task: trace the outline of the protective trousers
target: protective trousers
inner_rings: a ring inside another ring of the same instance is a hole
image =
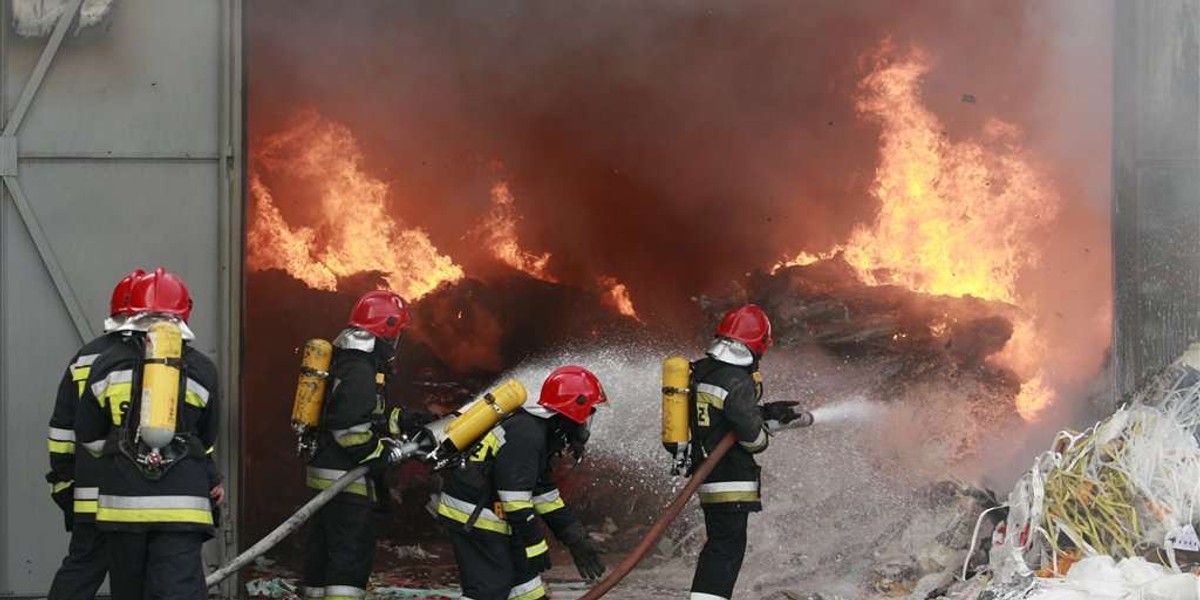
[[[105,535],[111,563],[111,590],[113,600],[207,600],[208,594],[204,581],[204,570],[201,551],[207,535],[197,532],[174,532],[170,531],[126,532],[108,531]]]
[[[306,552],[302,594],[303,599],[322,598],[326,600],[347,600],[364,598],[372,567],[375,549],[375,520],[373,506],[359,499],[347,498],[340,495],[319,510],[313,520]]]
[[[540,575],[518,571],[513,559],[512,539],[507,535],[476,529],[467,531],[460,525],[449,527],[457,565],[459,569],[463,600],[537,600],[547,597]]]
[[[704,513],[706,526],[707,540],[700,554],[692,584],[690,600],[730,600],[743,562],[747,543],[748,512],[737,512],[705,509]]]
[[[105,579],[109,569],[109,558],[106,551],[105,538],[93,522],[77,522],[73,526],[67,555],[55,576],[48,595],[48,600],[92,600]]]

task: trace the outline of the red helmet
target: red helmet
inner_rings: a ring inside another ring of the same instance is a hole
[[[192,300],[186,284],[176,275],[159,267],[152,273],[146,274],[134,282],[130,294],[129,310],[133,314],[144,313],[163,314],[177,317],[187,323],[192,309]]]
[[[364,294],[357,302],[352,310],[349,325],[366,331],[380,338],[391,340],[397,339],[410,320],[410,314],[406,302],[396,293],[384,290],[376,290]]]
[[[599,380],[591,371],[578,366],[565,366],[557,369],[545,380],[537,403],[545,408],[558,413],[579,424],[586,423],[597,405],[606,403],[607,399]]]
[[[731,339],[742,343],[756,356],[761,357],[773,343],[770,322],[765,312],[758,305],[750,304],[729,311],[724,316],[716,332],[715,336]]]
[[[134,283],[146,274],[143,269],[137,268],[126,275],[118,281],[112,292],[110,303],[110,317],[124,316],[132,313],[131,300],[131,293]]]

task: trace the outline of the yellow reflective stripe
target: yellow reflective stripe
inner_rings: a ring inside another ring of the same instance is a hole
[[[50,484],[52,494],[55,494],[59,492],[69,488],[74,484],[74,480],[67,480],[69,481],[58,482]]]
[[[520,500],[518,501],[505,501],[501,503],[502,508],[505,513],[512,513],[521,510],[533,508],[534,504],[530,501],[526,500]]]
[[[535,503],[534,507],[537,514],[542,515],[564,508],[565,508],[565,503],[561,498],[557,498],[550,502]]]
[[[528,558],[532,558],[548,552],[548,543],[543,539],[536,544],[526,547],[526,555]]]
[[[152,509],[138,508],[122,509],[100,506],[96,513],[97,520],[104,522],[135,523],[193,523],[213,526],[213,518],[211,510],[187,509]]]
[[[701,503],[721,503],[744,502],[756,502],[760,501],[760,496],[759,492],[742,491],[737,492],[723,492],[701,493],[700,498]]]
[[[336,438],[337,443],[342,447],[347,447],[361,445],[369,442],[373,435],[373,432],[366,432],[347,433]]]
[[[360,464],[368,462],[377,458],[383,454],[384,448],[382,441],[378,441],[376,446],[373,452],[361,461],[360,460]]]
[[[208,447],[206,450],[206,456],[213,456],[215,452],[215,447]]]
[[[189,389],[185,392],[185,400],[186,404],[202,409],[206,408],[206,402],[196,393]]]
[[[438,514],[457,522],[465,524],[470,520],[470,514],[456,509],[443,503],[439,503],[437,509]],[[510,529],[507,523],[497,522],[482,518],[477,518],[473,524],[474,527],[507,535],[510,534]]]
[[[697,395],[697,402],[714,407],[719,410],[723,410],[724,399],[714,395],[702,392],[698,392]]]
[[[308,475],[306,479],[306,483],[309,488],[319,490],[323,490],[329,487],[335,482],[329,480],[320,478],[313,475]],[[365,496],[369,496],[367,484],[363,482],[356,482],[349,485],[342,493],[350,493]]]
[[[98,507],[98,500],[74,500],[73,503],[74,513],[80,513],[93,514],[97,513]]]
[[[545,597],[546,592],[544,586],[539,586],[536,588],[526,593],[515,596],[511,596],[508,600],[536,600]]]
[[[122,416],[121,405],[130,401],[132,393],[132,383],[111,383],[98,400],[102,407],[107,405],[111,415],[112,424],[116,426],[120,426],[122,422]]]
[[[57,454],[74,454],[75,448],[75,442],[61,441],[50,439],[48,441],[48,448],[50,453]]]

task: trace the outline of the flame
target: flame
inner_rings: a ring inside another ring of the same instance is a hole
[[[492,210],[473,232],[482,237],[486,246],[496,259],[539,280],[553,283],[557,280],[546,272],[551,256],[550,252],[539,255],[524,251],[519,244],[516,228],[518,217],[515,210],[515,201],[506,182],[498,182],[491,188]]]
[[[847,243],[820,255],[805,253],[777,267],[809,263],[840,251],[866,284],[898,284],[923,293],[960,297],[969,296],[1012,304],[1024,308],[1033,306],[1033,298],[1021,296],[1018,285],[1021,274],[1039,263],[1036,235],[1059,213],[1061,200],[1050,181],[1020,144],[1021,130],[997,119],[989,120],[975,139],[950,141],[941,122],[921,101],[920,84],[931,63],[924,53],[914,50],[900,60],[889,60],[886,51],[862,83],[857,111],[882,126],[880,156],[871,193],[878,202],[878,213],[872,225],[856,227]],[[1044,382],[1041,366],[1048,353],[1031,315],[1017,317],[1013,335],[998,359],[1024,380],[1017,402],[1021,416],[1032,420],[1054,397]]]
[[[315,289],[336,290],[339,278],[370,271],[382,272],[388,287],[412,301],[428,293],[442,283],[463,278],[463,270],[435,247],[426,233],[418,228],[407,228],[387,212],[388,184],[366,173],[362,166],[363,156],[352,133],[342,125],[326,120],[313,110],[306,110],[284,131],[265,137],[253,151],[250,178],[252,207],[248,233],[247,267],[252,271],[278,268]],[[316,190],[319,195],[314,226],[289,225],[263,178],[265,174],[289,180]]]
[[[608,276],[602,276],[599,280],[601,286],[607,289],[602,296],[602,301],[607,305],[613,308],[623,315],[641,321],[635,309],[626,284],[622,283],[614,277]]]

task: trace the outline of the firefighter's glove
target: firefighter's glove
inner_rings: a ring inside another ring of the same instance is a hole
[[[371,474],[376,475],[385,472],[388,467],[401,461],[404,457],[401,451],[401,444],[398,442],[389,438],[384,438],[379,441],[381,448],[378,456],[367,462]]]
[[[805,413],[794,408],[800,404],[795,401],[779,401],[764,403],[760,408],[760,412],[764,421],[777,421],[782,424],[786,425],[802,417]]]
[[[595,580],[600,578],[606,570],[606,566],[600,558],[598,548],[590,538],[585,537],[567,546],[570,551],[580,575],[587,580]]]
[[[73,485],[67,485],[61,489],[51,493],[52,499],[62,512],[64,519],[64,526],[69,533],[72,529],[74,518],[73,503],[74,505],[73,494]]]

